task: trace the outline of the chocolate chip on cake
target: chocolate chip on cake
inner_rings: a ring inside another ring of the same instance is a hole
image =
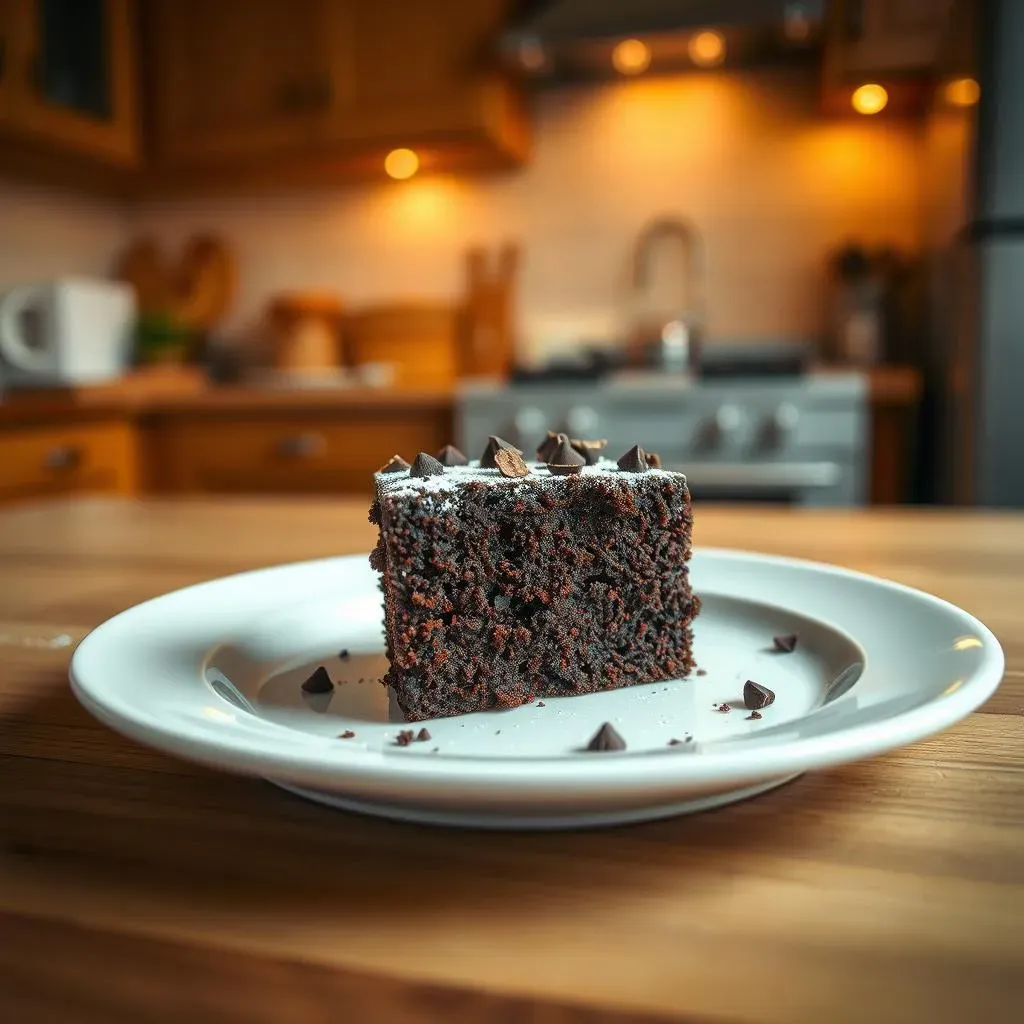
[[[639,445],[635,445],[617,460],[617,464],[620,470],[627,472],[636,473],[646,472],[649,468],[643,448]]]
[[[341,649],[338,654],[339,660],[343,661],[347,661],[350,657],[350,652],[346,649]]]
[[[754,710],[746,717],[750,720],[759,720],[763,717],[759,711]]]
[[[726,702],[723,702],[715,706],[717,711],[721,713],[731,713],[731,708],[730,704]]]
[[[326,668],[320,665],[301,685],[302,691],[306,693],[315,694],[332,692],[335,687]]]
[[[792,653],[796,648],[798,641],[798,634],[794,633],[792,634],[782,635],[773,637],[773,644],[776,652],[783,653]]]
[[[707,675],[707,671],[702,668],[698,668],[694,671],[696,676],[702,677]]]
[[[537,461],[547,463],[551,455],[557,448],[561,441],[567,439],[567,435],[557,433],[548,430],[546,437],[537,450]]]
[[[530,471],[522,456],[511,450],[501,449],[496,452],[494,457],[495,465],[502,476],[509,478],[521,478],[527,476]]]
[[[391,458],[378,472],[383,473],[395,473],[410,470],[410,464],[399,455],[395,454]]]
[[[611,724],[606,722],[600,728],[591,739],[587,745],[586,750],[592,752],[620,751],[626,749],[626,743],[622,736],[617,732]]]
[[[355,737],[356,733],[351,730],[346,730],[341,734],[340,734],[339,738],[344,739],[350,739]]]
[[[648,452],[644,454],[646,462],[649,468],[654,469],[662,469],[662,462],[659,454],[654,452]]]
[[[426,727],[422,727],[415,736],[416,740],[421,742],[428,741],[432,738],[431,734]]]
[[[566,435],[559,435],[562,439],[548,460],[547,464],[550,471],[553,475],[568,475],[580,473],[587,461],[585,457],[575,450]]]
[[[409,745],[414,739],[414,734],[413,730],[410,729],[406,730],[402,730],[396,735],[395,740],[396,745],[404,747]]]
[[[463,466],[468,465],[469,459],[459,449],[454,446],[449,444],[440,449],[436,454],[436,458],[444,467]]]
[[[497,468],[495,461],[495,456],[498,451],[503,450],[509,450],[514,452],[521,457],[524,453],[509,442],[495,435],[491,435],[480,459],[480,468]]]
[[[743,694],[744,703],[747,709],[754,710],[759,710],[773,703],[775,699],[775,693],[766,687],[751,680],[747,680],[744,685]]]
[[[410,477],[417,478],[422,478],[444,474],[444,465],[433,457],[426,453],[420,452],[416,457],[410,470]]]
[[[668,741],[668,746],[678,746],[684,742],[677,738],[673,738]]]
[[[575,451],[584,457],[587,465],[596,465],[601,458],[601,454],[607,445],[607,439],[595,440],[589,440],[571,439],[570,444]]]

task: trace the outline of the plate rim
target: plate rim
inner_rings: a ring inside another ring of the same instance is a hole
[[[74,651],[68,671],[73,693],[90,713],[120,734],[176,757],[227,770],[288,781],[296,784],[370,792],[397,787],[433,792],[442,781],[481,796],[509,786],[526,798],[556,791],[561,795],[660,788],[668,792],[683,786],[727,785],[751,779],[824,768],[883,753],[945,730],[981,705],[1000,686],[1005,666],[1004,652],[992,631],[968,611],[923,590],[846,567],[796,557],[732,548],[699,546],[693,550],[702,558],[750,561],[839,578],[853,578],[923,603],[959,619],[982,641],[981,662],[957,690],[886,718],[774,744],[737,744],[731,750],[701,750],[697,756],[680,749],[627,751],[610,757],[590,758],[561,755],[523,759],[505,756],[473,756],[478,773],[468,774],[466,758],[399,756],[337,744],[327,738],[311,737],[286,749],[267,749],[278,728],[287,737],[284,727],[256,718],[265,742],[256,750],[251,732],[209,731],[202,739],[142,712],[137,702],[114,700],[82,675],[95,647],[137,616],[147,614],[163,602],[220,586],[241,584],[254,577],[348,564],[368,568],[366,553],[322,557],[249,569],[170,591],[122,610],[90,631]],[[863,641],[840,622],[831,621],[863,647]]]

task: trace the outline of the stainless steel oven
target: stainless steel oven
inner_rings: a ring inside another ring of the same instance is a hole
[[[608,438],[608,454],[613,458],[637,442],[660,455],[664,467],[686,473],[696,501],[754,502],[814,506],[856,506],[866,501],[867,409],[866,385],[862,374],[835,372],[784,378],[692,381],[683,377],[632,376],[591,383],[507,386],[481,382],[464,384],[457,405],[457,441],[472,457],[482,450],[489,434],[496,433],[516,443],[530,454],[548,429],[579,436]]]

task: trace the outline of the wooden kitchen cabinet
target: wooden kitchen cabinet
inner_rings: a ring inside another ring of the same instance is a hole
[[[178,165],[260,157],[266,160],[283,151],[308,151],[328,138],[330,121],[351,99],[350,71],[351,55],[349,0],[157,0],[146,5],[146,30],[151,50],[155,157]]]
[[[0,0],[0,131],[7,127],[10,117],[10,66],[14,19],[14,5],[13,0]]]
[[[136,437],[133,424],[128,417],[55,425],[32,422],[5,427],[0,432],[0,503],[94,493],[133,494],[136,487]]]
[[[202,0],[151,0],[145,7],[153,113],[153,139],[157,178],[176,169],[238,169],[247,177],[293,176],[297,165],[309,177],[324,165],[339,170],[380,170],[382,157],[393,146],[423,147],[420,160],[426,169],[454,158],[462,167],[472,165],[475,156],[521,160],[526,148],[525,124],[508,83],[487,70],[487,37],[499,27],[507,5],[500,0]]]
[[[209,493],[370,493],[372,474],[396,452],[411,461],[419,451],[434,452],[452,440],[451,404],[436,403],[421,407],[396,405],[353,409],[341,407],[305,410],[297,406],[243,410],[219,409],[191,410],[156,414],[144,422],[143,461],[148,468],[147,488],[159,492],[198,494]]]
[[[910,74],[927,72],[936,64],[953,0],[833,0],[828,7],[826,30],[826,67],[831,73],[848,79]]]
[[[139,154],[136,106],[134,7],[131,0],[0,0],[0,44],[3,56],[0,78],[0,124],[8,141],[40,147],[49,152],[76,154],[100,163],[131,169],[137,163]]]

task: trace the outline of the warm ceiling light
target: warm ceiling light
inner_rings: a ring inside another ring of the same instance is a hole
[[[648,68],[651,57],[649,47],[639,39],[626,39],[617,44],[612,53],[612,63],[616,70],[625,75],[633,75],[640,74]]]
[[[689,40],[688,49],[690,57],[695,64],[702,67],[710,67],[720,64],[725,58],[725,41],[722,35],[715,31],[708,30],[697,33]]]
[[[413,150],[405,148],[399,148],[388,153],[384,164],[386,173],[393,179],[402,180],[412,177],[417,171],[419,167],[419,158]]]
[[[851,102],[854,110],[863,115],[875,115],[884,109],[888,101],[888,93],[884,87],[870,82],[859,87],[852,93]]]
[[[949,81],[945,86],[943,92],[946,101],[953,106],[962,107],[969,107],[975,105],[980,97],[980,86],[974,78],[964,77]]]

